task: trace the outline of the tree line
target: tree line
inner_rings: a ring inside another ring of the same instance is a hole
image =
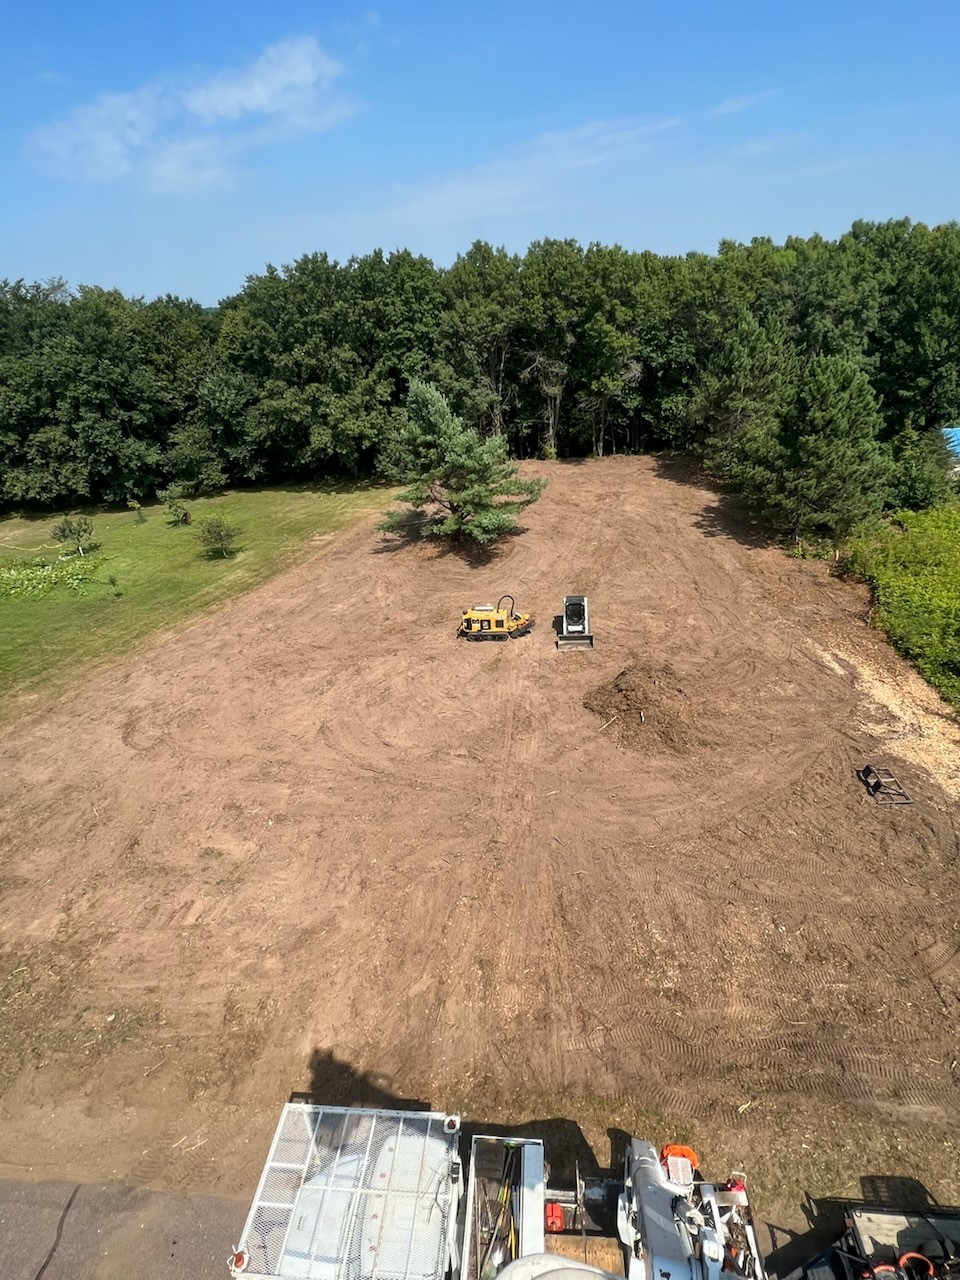
[[[663,449],[697,449],[713,472],[745,496],[774,532],[839,538],[884,507],[927,507],[949,492],[949,458],[940,428],[960,420],[960,225],[927,226],[903,221],[857,223],[842,237],[722,242],[717,253],[671,257],[567,240],[542,240],[519,256],[478,241],[447,269],[406,251],[376,252],[340,264],[319,252],[248,278],[243,289],[213,309],[169,295],[149,302],[95,287],[67,288],[62,281],[0,283],[0,505],[4,510],[140,500],[173,482],[200,493],[243,484],[377,474],[409,427],[407,396],[413,382],[433,386],[461,422],[484,438],[500,436],[516,459]]]

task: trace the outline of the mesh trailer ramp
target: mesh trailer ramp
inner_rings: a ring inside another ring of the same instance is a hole
[[[440,1280],[459,1271],[456,1232],[462,1178],[459,1153],[460,1117],[440,1113],[327,1107],[304,1103],[288,1103],[284,1108],[248,1218],[230,1262],[231,1275],[248,1280],[282,1277],[300,1280]]]

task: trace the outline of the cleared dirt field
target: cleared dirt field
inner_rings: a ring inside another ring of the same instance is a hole
[[[644,458],[537,467],[551,482],[525,533],[486,566],[381,539],[368,521],[289,574],[5,731],[0,739],[2,843],[0,1158],[7,1174],[131,1180],[165,1186],[252,1192],[278,1106],[292,1091],[313,1089],[330,1101],[412,1097],[485,1121],[562,1118],[577,1122],[606,1161],[606,1126],[695,1139],[715,1163],[736,1162],[758,1174],[761,1206],[800,1226],[799,1195],[857,1190],[856,1173],[919,1176],[941,1200],[958,1199],[960,904],[958,724],[867,626],[865,592],[753,542],[747,529],[685,471]],[[539,618],[532,636],[509,644],[468,645],[454,639],[460,607],[510,591]],[[594,653],[556,653],[549,623],[570,591],[588,593],[598,642]],[[852,775],[865,761],[893,764],[917,799],[909,808],[879,808]],[[627,667],[635,715],[608,719],[612,683]]]

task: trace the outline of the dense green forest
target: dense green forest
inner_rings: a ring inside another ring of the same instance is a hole
[[[335,262],[318,253],[250,277],[242,291],[213,310],[172,296],[148,302],[86,285],[72,292],[60,281],[0,285],[0,508],[8,510],[146,499],[174,479],[202,493],[255,482],[373,475],[402,427],[410,379],[435,385],[459,417],[482,434],[501,434],[519,459],[658,449],[697,449],[714,473],[741,492],[776,533],[840,540],[882,508],[927,508],[947,496],[949,461],[940,428],[960,419],[960,225],[927,226],[904,221],[856,224],[842,237],[722,243],[717,253],[669,257],[565,240],[536,242],[521,257],[479,242],[447,269],[404,251]]]

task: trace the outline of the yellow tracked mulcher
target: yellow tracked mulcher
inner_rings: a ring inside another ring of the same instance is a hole
[[[516,613],[514,597],[504,594],[495,606],[487,604],[479,604],[464,610],[457,635],[472,641],[491,640],[502,641],[528,634],[535,622],[531,615]]]

